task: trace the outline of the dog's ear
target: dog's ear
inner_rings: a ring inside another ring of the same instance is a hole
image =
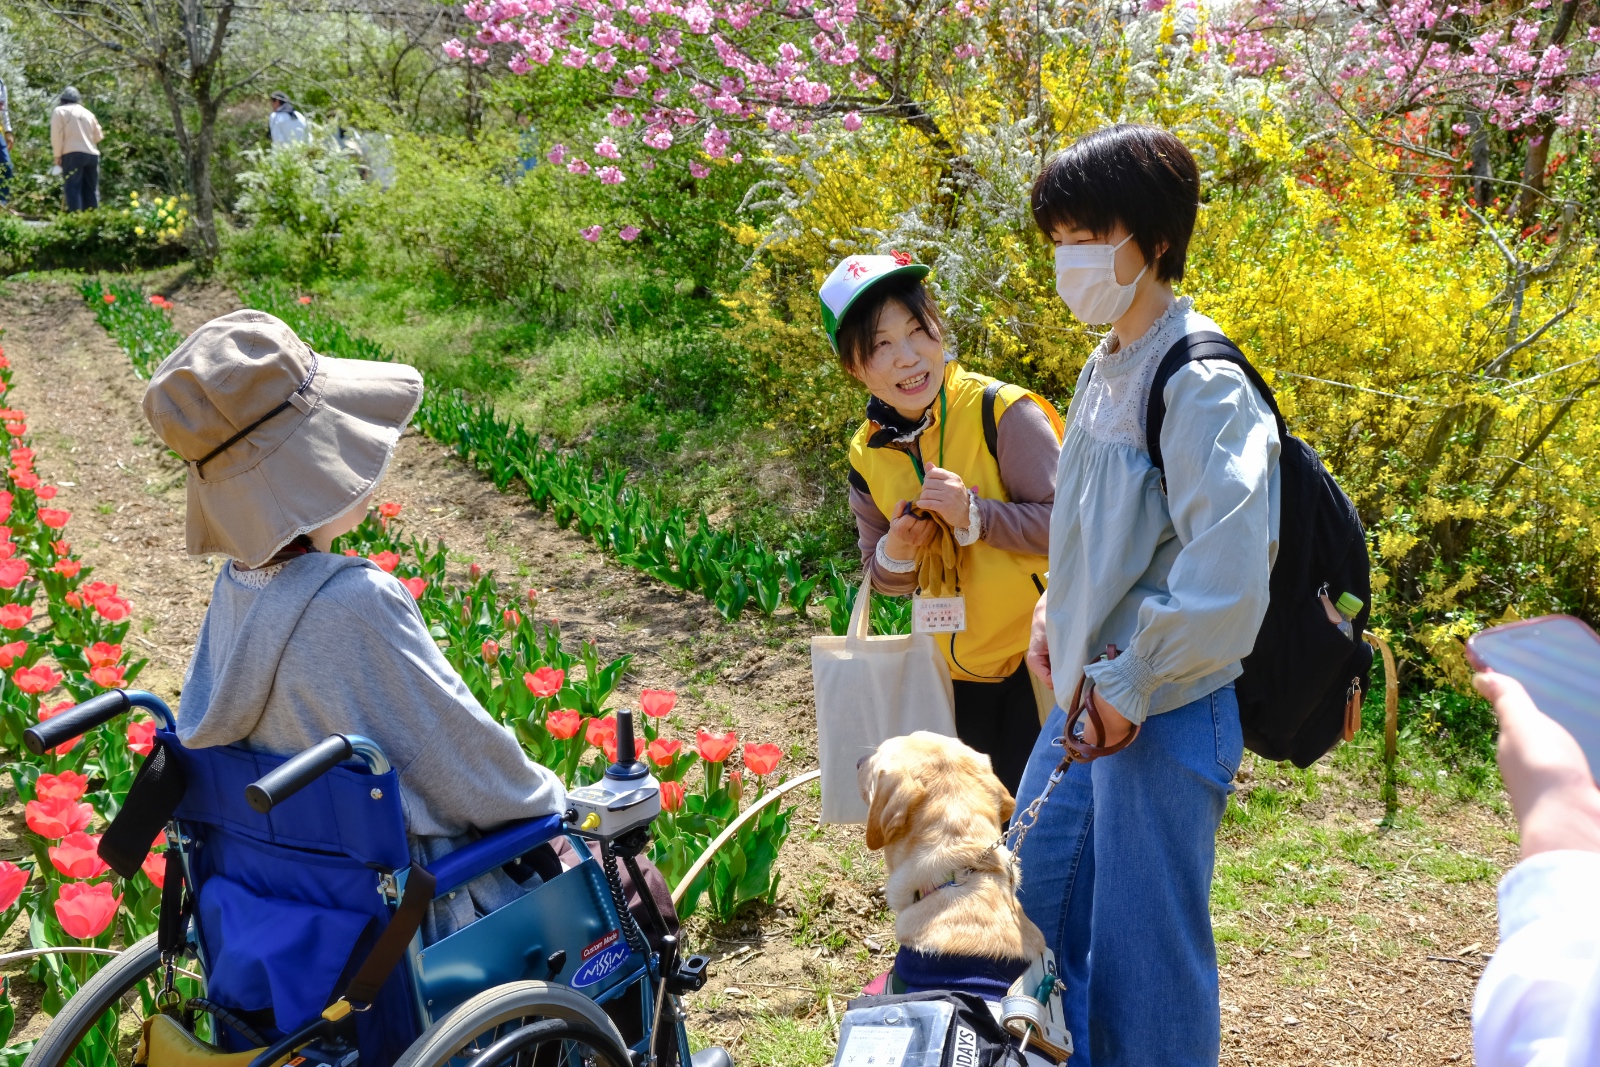
[[[1000,821],[1004,824],[1012,816],[1016,809],[1016,801],[1012,794],[1001,784],[999,794]]]
[[[879,850],[908,831],[912,809],[924,798],[925,790],[921,783],[903,773],[894,775],[878,771],[873,784],[866,827],[866,843],[869,850]]]

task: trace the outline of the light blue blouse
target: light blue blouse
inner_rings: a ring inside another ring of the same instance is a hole
[[[1133,722],[1183,706],[1237,679],[1267,609],[1269,572],[1278,552],[1280,440],[1271,410],[1237,367],[1222,363],[1190,363],[1173,375],[1164,391],[1167,409],[1161,440],[1168,491],[1151,462],[1144,435],[1145,400],[1158,363],[1179,337],[1219,328],[1181,299],[1136,342],[1113,352],[1114,334],[1102,342],[1080,375],[1059,460],[1051,524],[1047,630],[1057,702],[1066,707],[1083,672],[1093,678],[1103,698]],[[1109,643],[1120,649],[1116,660],[1095,662]]]

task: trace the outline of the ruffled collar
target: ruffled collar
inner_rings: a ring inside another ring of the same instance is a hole
[[[875,428],[868,440],[868,448],[878,448],[910,445],[932,424],[932,406],[925,410],[919,420],[909,420],[892,406],[874,396],[869,399],[865,415]]]
[[[1193,306],[1192,298],[1185,296],[1177,299],[1163,312],[1139,338],[1120,348],[1112,349],[1118,337],[1114,331],[1108,333],[1095,351],[1096,371],[1107,374],[1118,374],[1125,368],[1138,365],[1156,348],[1166,351],[1162,341],[1174,325],[1181,324]]]

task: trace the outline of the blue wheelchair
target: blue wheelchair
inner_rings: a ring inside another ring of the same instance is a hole
[[[169,855],[158,931],[120,952],[69,1000],[30,1052],[24,1067],[65,1067],[91,1032],[115,1035],[119,1004],[153,1003],[136,1036],[123,1032],[117,1061],[157,1067],[579,1067],[733,1067],[720,1047],[690,1053],[680,996],[704,985],[707,958],[683,956],[636,863],[660,806],[659,789],[636,756],[630,712],[619,713],[618,761],[598,784],[571,791],[566,812],[507,826],[424,866],[409,851],[397,775],[376,743],[358,736],[335,735],[290,758],[233,748],[185,749],[166,703],[146,691],[104,693],[27,731],[26,746],[39,754],[137,707],[158,718],[157,742],[100,848],[108,864],[129,874],[164,829]],[[496,869],[533,890],[425,946],[420,930],[430,906]],[[631,908],[618,860],[627,867],[639,897]]]

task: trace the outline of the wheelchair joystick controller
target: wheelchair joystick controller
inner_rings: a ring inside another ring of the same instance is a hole
[[[569,807],[565,813],[565,820],[578,834],[602,840],[612,840],[635,829],[648,826],[661,811],[660,788],[644,763],[639,761],[631,708],[617,712],[617,758],[597,783],[567,792]]]

